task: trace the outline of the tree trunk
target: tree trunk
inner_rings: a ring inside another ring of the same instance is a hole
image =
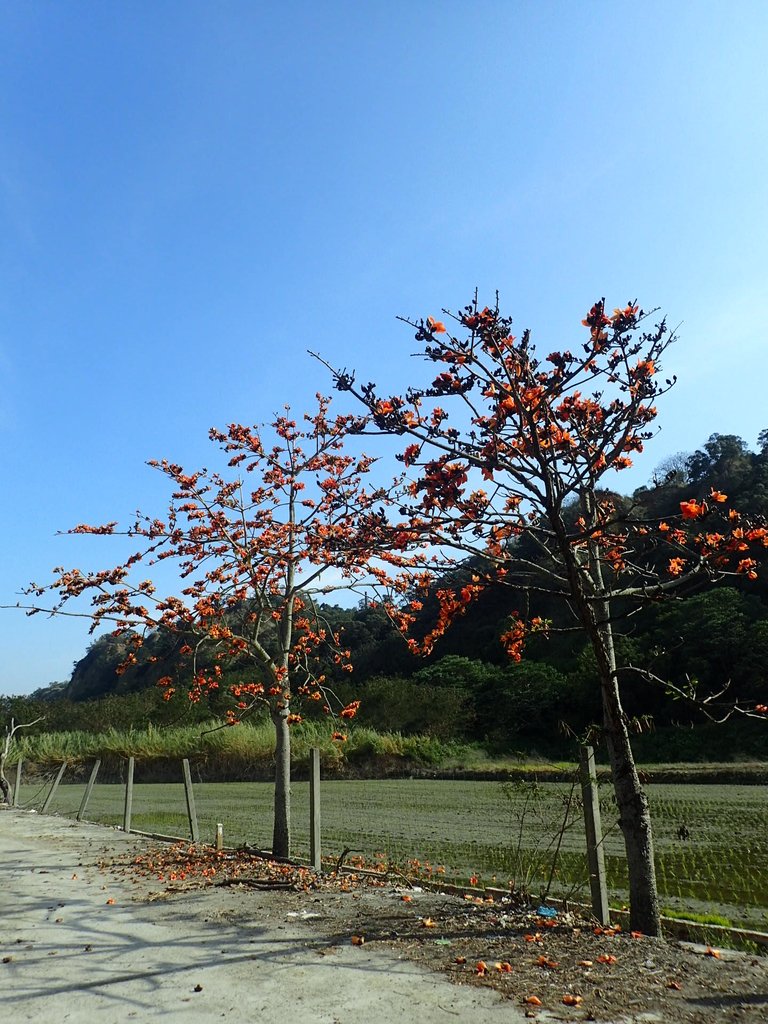
[[[661,935],[660,912],[655,871],[652,829],[648,799],[640,781],[630,743],[615,674],[612,679],[602,681],[602,692],[605,734],[611,767],[614,788],[624,841],[628,868],[630,899],[630,928],[655,937]]]
[[[10,785],[5,775],[5,768],[10,747],[12,732],[7,731],[3,746],[0,749],[0,792],[1,796],[0,803],[11,804],[11,794]]]
[[[655,869],[651,819],[648,801],[637,771],[619,691],[615,651],[608,601],[598,602],[595,610],[601,621],[593,620],[588,628],[599,671],[603,712],[603,721],[620,824],[624,840],[628,872],[630,900],[630,924],[632,930],[655,936],[661,936],[660,914]]]
[[[287,721],[289,710],[285,707],[274,711],[271,716],[275,729],[276,739],[275,762],[274,821],[272,850],[273,856],[286,858],[290,856],[291,836],[290,831],[291,823],[290,756],[290,731]]]
[[[652,936],[661,936],[660,914],[655,869],[651,819],[648,801],[637,772],[620,695],[612,622],[610,598],[603,578],[600,549],[595,536],[588,545],[588,564],[579,566],[568,544],[563,530],[563,557],[569,573],[573,596],[596,658],[601,690],[604,730],[611,768],[614,790],[625,847],[629,884],[631,929]],[[592,529],[600,526],[595,516],[594,494],[584,490],[581,499],[585,518]]]

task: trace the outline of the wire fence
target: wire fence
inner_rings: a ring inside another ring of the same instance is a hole
[[[495,782],[419,780],[323,780],[321,790],[322,850],[328,865],[346,848],[368,865],[391,865],[417,878],[501,888],[590,902],[590,873],[584,827],[582,794],[576,776],[569,782]],[[662,902],[666,909],[715,914],[768,931],[768,790],[759,786],[685,784],[648,786],[656,838],[656,866]],[[217,825],[222,823],[226,847],[271,848],[274,786],[265,782],[222,783],[206,776],[205,764],[191,764],[192,790],[201,843],[215,844]],[[121,781],[95,781],[84,816],[81,812],[88,778],[68,782],[66,772],[55,787],[58,769],[21,783],[18,806],[40,810],[48,799],[47,812],[121,828],[124,824],[128,764],[123,765]],[[146,833],[191,840],[191,828],[181,762],[176,781],[152,782],[142,778],[142,762],[135,763],[130,829]],[[599,792],[607,889],[614,907],[626,901],[627,881],[623,844],[610,786],[602,783]],[[292,785],[292,852],[298,860],[311,862],[310,783],[301,780]]]

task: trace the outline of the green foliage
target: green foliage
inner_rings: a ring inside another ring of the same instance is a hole
[[[700,924],[708,924],[723,927],[734,927],[731,919],[715,913],[697,913],[693,911],[688,911],[682,912],[678,910],[666,907],[662,907],[662,915],[674,919],[690,921]]]
[[[488,683],[497,673],[497,667],[464,656],[448,655],[414,673],[413,679],[417,683],[432,687],[451,688],[477,691]]]
[[[695,725],[669,725],[652,729],[636,737],[633,742],[638,760],[646,763],[707,762],[735,762],[749,760],[765,760],[768,755],[768,739],[765,722],[752,719],[737,718],[721,724],[708,722]]]
[[[164,701],[160,692],[154,688],[123,694],[110,694],[85,701],[76,701],[65,699],[42,701],[33,697],[0,697],[0,721],[14,718],[18,721],[30,721],[40,718],[44,719],[36,730],[49,732],[74,731],[102,732],[109,729],[124,729],[197,722],[210,717],[211,711],[205,706],[192,704],[184,694],[177,694],[172,701]]]
[[[478,730],[490,741],[493,749],[501,750],[518,745],[521,739],[545,738],[549,732],[556,732],[558,719],[561,714],[567,689],[567,679],[554,668],[544,663],[522,661],[499,670],[487,679],[477,697]]]
[[[447,739],[470,736],[474,715],[472,700],[464,689],[452,687],[427,685],[412,679],[378,676],[367,680],[360,688],[336,687],[334,691],[341,700],[361,699],[361,706],[356,720],[361,724],[381,732],[393,731],[405,734],[424,734]]]

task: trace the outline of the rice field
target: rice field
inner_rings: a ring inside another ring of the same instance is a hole
[[[389,862],[410,873],[464,882],[476,877],[479,885],[518,886],[539,895],[550,883],[552,894],[589,900],[579,793],[566,784],[414,780],[322,782],[322,852],[334,860],[346,846],[370,863]],[[663,906],[677,913],[719,914],[735,925],[768,930],[768,792],[764,786],[675,784],[648,786],[655,828],[657,873]],[[213,842],[217,822],[223,822],[226,846],[249,843],[262,849],[270,847],[272,786],[267,783],[197,783],[194,790],[202,840]],[[182,783],[140,784],[134,789],[132,827],[136,830],[183,837],[190,835]],[[626,868],[615,810],[607,784],[600,789],[609,889],[617,906],[626,896]],[[87,811],[86,819],[110,825],[122,824],[124,787],[96,783]],[[293,784],[294,854],[308,857],[308,784],[300,782]],[[75,817],[85,786],[61,783],[48,812]],[[40,808],[46,793],[22,786],[21,804]]]

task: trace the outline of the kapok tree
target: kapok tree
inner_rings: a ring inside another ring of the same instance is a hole
[[[98,572],[57,569],[52,584],[27,588],[37,601],[49,593],[57,597],[51,608],[33,604],[29,613],[84,614],[73,607],[77,600],[90,599],[91,631],[105,625],[130,641],[126,664],[134,662],[149,631],[160,629],[179,636],[179,653],[187,660],[189,698],[195,702],[221,687],[227,664],[250,665],[251,678],[229,687],[236,706],[226,714],[231,725],[260,708],[267,708],[276,732],[273,855],[286,858],[290,852],[290,726],[302,720],[297,707],[302,701],[319,702],[325,710],[352,719],[359,702],[335,709],[321,667],[329,658],[349,671],[352,667],[341,636],[324,623],[317,602],[340,589],[370,588],[388,584],[387,569],[377,556],[376,534],[388,501],[386,491],[368,484],[373,459],[344,452],[345,438],[359,423],[354,417],[329,415],[328,400],[318,396],[319,409],[300,426],[286,413],[271,423],[272,444],[258,428],[232,424],[224,431],[210,430],[210,436],[227,454],[228,473],[189,472],[165,460],[149,463],[170,480],[173,490],[165,519],[138,513],[131,527],[78,525],[69,533],[134,537],[141,546],[118,566]],[[161,596],[151,578],[138,577],[163,563],[172,563],[181,581],[179,595]],[[169,700],[177,683],[167,675],[159,682]],[[389,564],[405,564],[406,559],[395,551]],[[344,741],[344,733],[334,732],[334,739]]]
[[[600,300],[583,320],[587,335],[575,351],[553,351],[540,360],[527,330],[518,340],[511,333],[511,320],[474,302],[455,315],[445,311],[452,328],[433,318],[411,322],[426,360],[441,367],[430,383],[392,396],[381,395],[374,384],[358,385],[352,373],[334,370],[336,386],[361,400],[378,432],[404,436],[409,442],[400,456],[412,480],[400,500],[411,526],[407,538],[428,537],[437,548],[482,556],[474,578],[459,588],[441,587],[437,623],[422,639],[409,639],[412,649],[427,652],[450,624],[489,584],[503,581],[530,594],[543,593],[561,598],[566,614],[583,630],[594,653],[603,709],[603,726],[627,856],[633,929],[658,935],[660,924],[649,805],[635,766],[619,684],[631,675],[643,676],[643,668],[618,663],[614,630],[642,605],[730,571],[752,578],[758,563],[747,551],[753,545],[768,545],[766,528],[746,525],[718,491],[681,503],[679,515],[666,522],[647,520],[642,509],[617,501],[608,483],[650,439],[656,399],[674,384],[659,377],[661,356],[673,339],[664,321],[648,326],[648,317],[633,302],[609,315]],[[527,634],[549,628],[543,620],[516,612],[500,639],[512,659],[520,660]],[[389,611],[405,632],[413,625],[421,602],[417,600],[390,602]]]

